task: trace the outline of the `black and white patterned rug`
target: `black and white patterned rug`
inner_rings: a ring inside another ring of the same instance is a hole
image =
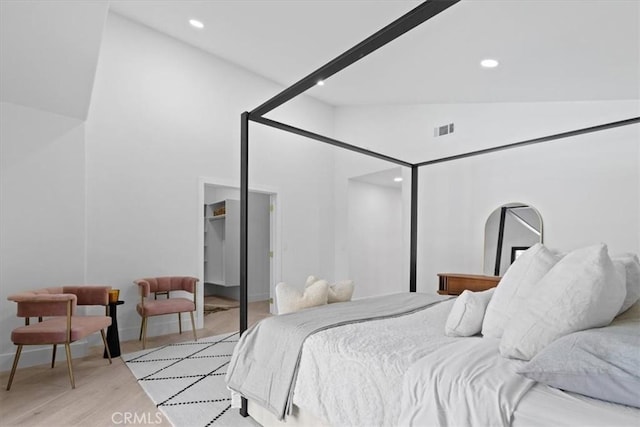
[[[250,418],[244,418],[240,416],[237,409],[231,408],[231,397],[224,380],[230,358],[239,336],[238,332],[204,338],[196,341],[173,344],[123,355],[123,359],[145,391],[170,422],[176,427],[217,426],[252,427],[259,425]]]

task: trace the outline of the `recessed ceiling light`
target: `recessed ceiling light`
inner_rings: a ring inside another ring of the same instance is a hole
[[[324,86],[324,82],[323,80],[319,80],[316,84],[319,86]]]
[[[395,177],[394,180],[396,182],[402,182],[403,180],[403,178],[401,177]]]
[[[494,68],[498,66],[499,64],[499,62],[497,60],[493,59],[483,59],[480,63],[482,67],[487,68]]]
[[[204,24],[200,21],[194,19],[190,19],[189,22],[190,25],[196,28],[200,29],[204,28]]]

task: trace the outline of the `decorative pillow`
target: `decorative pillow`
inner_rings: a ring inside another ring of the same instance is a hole
[[[346,302],[351,300],[354,290],[354,284],[352,280],[345,280],[329,285],[328,298],[328,304],[339,302]]]
[[[321,280],[312,275],[311,275],[306,279],[305,288],[306,288],[310,286],[316,282]]]
[[[556,340],[536,355],[533,359],[517,371],[526,377],[550,386],[596,398],[630,406],[640,407],[640,321],[632,321],[601,328],[573,333]]]
[[[483,320],[487,306],[496,288],[492,288],[487,290],[479,292],[473,292],[466,290],[458,297],[454,303],[445,325],[445,332],[446,336],[466,337],[478,334],[481,331]]]
[[[354,284],[352,280],[345,280],[329,285],[328,296],[328,304],[339,302],[346,302],[351,300],[354,290]],[[305,287],[308,287],[314,283],[315,283],[319,280],[314,276],[308,276],[306,282]]]
[[[618,314],[622,313],[629,309],[632,305],[640,299],[640,261],[637,255],[630,253],[628,253],[612,257],[613,263],[620,263],[625,267],[626,285],[626,296]]]
[[[284,314],[297,311],[303,309],[321,305],[327,304],[328,294],[328,285],[326,281],[322,280],[316,282],[305,288],[304,293],[301,292],[295,287],[282,282],[276,285],[276,298],[279,314]]]
[[[517,297],[525,298],[535,289],[538,282],[558,261],[560,257],[554,254],[542,244],[537,243],[520,255],[508,269],[499,283],[494,294],[487,307],[482,326],[482,334],[487,337],[500,338],[511,317],[519,309],[516,305]]]
[[[600,244],[573,251],[560,260],[540,281],[536,286],[536,291],[518,302],[519,310],[518,315],[511,318],[504,331],[500,344],[500,353],[506,357],[529,360],[554,340],[570,333],[590,328],[605,326],[611,322],[619,310],[625,297],[625,286],[623,278],[616,270],[608,254],[606,245]]]

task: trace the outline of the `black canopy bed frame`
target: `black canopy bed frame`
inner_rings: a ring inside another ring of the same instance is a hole
[[[427,0],[404,15],[360,43],[284,90],[253,110],[241,113],[241,128],[240,233],[240,334],[248,329],[248,284],[247,280],[248,258],[248,182],[249,160],[249,121],[261,124],[371,157],[377,158],[404,167],[411,168],[410,242],[410,259],[409,292],[416,292],[417,256],[418,192],[418,172],[421,167],[525,146],[558,140],[589,133],[640,123],[640,116],[522,141],[416,163],[392,157],[296,127],[263,117],[268,113],[347,67],[457,3],[461,0]],[[247,400],[242,398],[241,415],[247,416]]]

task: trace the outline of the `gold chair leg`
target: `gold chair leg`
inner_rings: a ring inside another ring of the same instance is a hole
[[[197,341],[196,329],[195,325],[194,316],[193,312],[190,312],[191,321],[194,338],[195,341]]]
[[[179,311],[178,315],[179,325],[179,333],[182,334],[181,318],[181,314]]]
[[[65,347],[67,360],[68,370],[70,378],[72,389],[75,389],[75,382],[73,373],[72,362],[71,352],[70,347],[70,343],[65,343]]]
[[[147,324],[147,317],[144,317],[143,320],[143,328],[142,326],[143,331],[142,335],[143,349],[146,349],[146,342]]]
[[[142,341],[143,335],[143,333],[146,327],[146,323],[147,319],[146,317],[143,317],[141,323],[139,339],[139,341]]]
[[[112,364],[112,361],[109,347],[108,346],[106,339],[106,335],[105,334],[104,329],[101,329],[101,334],[102,338],[108,358],[110,364]]]
[[[14,360],[7,387],[6,390],[9,391],[11,387],[12,383],[18,363],[21,353],[23,345],[18,345],[14,359]]]
[[[53,369],[55,365],[56,354],[57,346],[56,344],[53,344],[52,357],[51,368]]]

